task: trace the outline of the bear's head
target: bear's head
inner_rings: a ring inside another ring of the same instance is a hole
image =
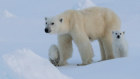
[[[123,37],[125,33],[126,32],[116,31],[112,31],[112,35],[113,39],[119,39],[123,38]]]
[[[45,17],[45,26],[46,24],[45,31],[46,33],[57,34],[62,34],[67,33],[69,29],[68,30],[68,25],[66,20],[65,17],[61,16],[57,16],[49,18]]]

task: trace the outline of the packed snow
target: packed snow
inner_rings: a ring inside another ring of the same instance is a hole
[[[7,54],[3,56],[4,60],[12,70],[22,78],[23,77],[25,79],[57,79],[55,78],[60,79],[71,79],[65,76],[61,73],[60,72],[57,68],[52,65],[48,60],[37,55],[32,51],[27,49],[21,49],[23,50],[18,50],[12,53],[8,54]]]
[[[140,37],[137,35],[140,33],[139,28],[140,22],[140,9],[139,11],[140,5],[140,0],[59,0],[49,0],[51,1],[45,0],[38,1],[30,0],[23,0],[21,1],[17,0],[11,1],[13,0],[4,0],[0,2],[0,79],[57,79],[112,79],[139,79],[140,77],[139,72],[140,74],[140,55],[139,51],[140,45],[139,46]],[[126,39],[128,43],[128,48],[129,50],[128,57],[115,59],[99,62],[100,58],[100,48],[96,40],[92,45],[94,49],[95,56],[92,64],[84,66],[75,66],[81,63],[79,52],[75,44],[73,46],[74,49],[72,58],[68,60],[68,65],[60,67],[54,67],[48,60],[48,51],[51,45],[57,44],[57,39],[56,35],[45,34],[44,30],[45,26],[44,16],[53,16],[64,11],[68,9],[83,9],[89,7],[97,5],[96,6],[106,7],[111,9],[116,12],[120,18],[122,22],[122,31],[125,31]],[[5,9],[9,15],[6,16],[16,16],[16,18],[6,18],[5,20],[5,15],[2,13],[6,13]],[[20,49],[22,48],[28,48],[26,49]]]

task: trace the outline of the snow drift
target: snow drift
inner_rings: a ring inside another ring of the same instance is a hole
[[[17,51],[3,56],[4,59],[8,65],[14,72],[20,76],[25,79],[57,79],[55,78],[60,79],[71,79],[67,77],[59,72],[59,70],[50,63],[47,59],[41,58],[41,57],[37,55],[33,52],[30,50],[24,49],[22,50],[17,50]]]
[[[74,6],[74,9],[79,10],[87,8],[97,6],[90,0],[83,0],[79,2]]]

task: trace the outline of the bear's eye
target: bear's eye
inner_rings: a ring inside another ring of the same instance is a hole
[[[116,35],[118,34],[116,33],[115,33]]]
[[[47,25],[47,22],[46,23]]]
[[[61,18],[60,21],[61,22],[64,20]]]
[[[51,24],[52,25],[54,25],[53,21]]]
[[[121,36],[121,33],[120,34]]]

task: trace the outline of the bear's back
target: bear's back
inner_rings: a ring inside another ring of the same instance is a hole
[[[97,7],[89,7],[91,8],[82,9],[84,10],[79,10],[79,12],[85,15],[87,14],[87,15],[91,14],[94,15],[95,13],[95,15],[99,13],[104,13],[106,9],[107,8]]]

